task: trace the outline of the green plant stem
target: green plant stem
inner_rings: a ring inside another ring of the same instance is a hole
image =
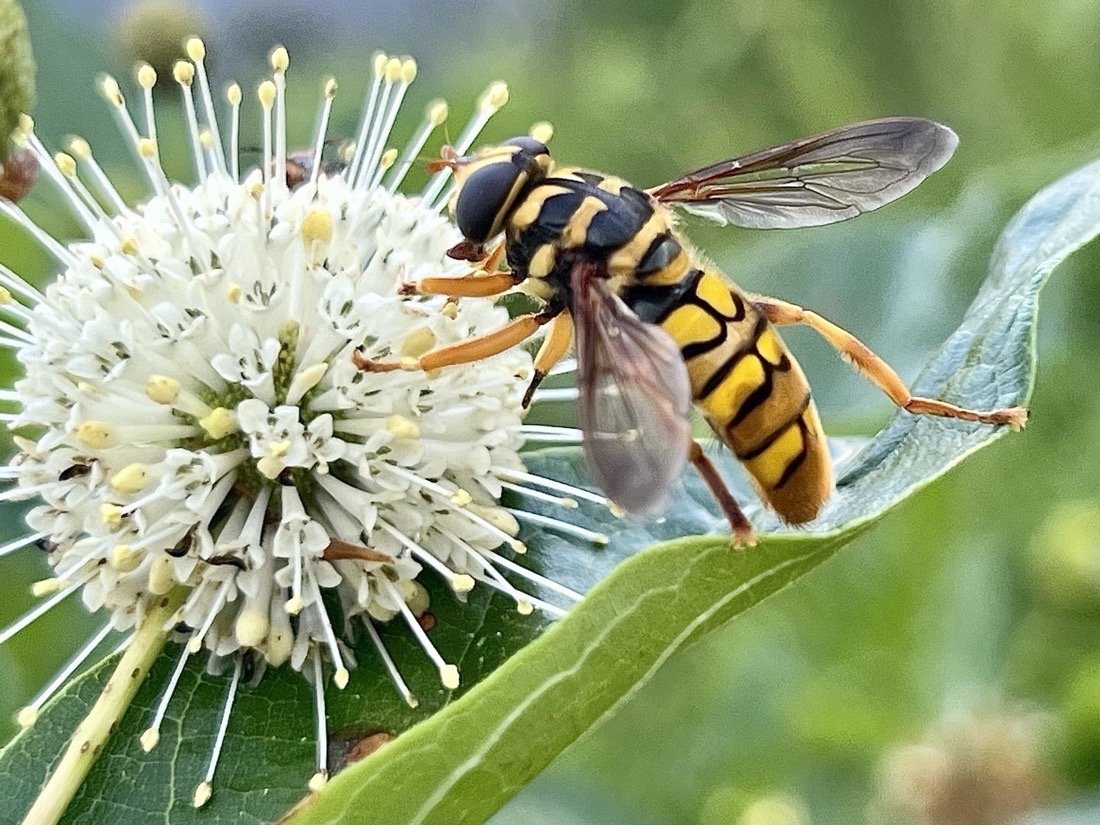
[[[134,637],[92,709],[77,728],[61,760],[24,819],[24,825],[55,825],[65,812],[106,742],[127,709],[153,663],[165,645],[170,629],[169,620],[184,600],[187,590],[178,588],[157,601],[145,614]]]

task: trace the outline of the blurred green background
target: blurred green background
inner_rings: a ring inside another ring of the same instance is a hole
[[[172,50],[187,32],[206,35],[216,82],[256,83],[276,42],[291,48],[292,135],[308,144],[321,76],[333,72],[342,83],[332,134],[352,134],[372,50],[414,54],[422,66],[406,115],[441,93],[453,102],[457,124],[489,80],[508,80],[513,100],[490,126],[486,139],[502,139],[546,118],[556,125],[555,156],[651,185],[707,162],[856,120],[899,113],[944,120],[962,135],[959,152],[945,170],[898,205],[841,226],[790,233],[757,233],[687,224],[698,246],[743,287],[802,303],[851,328],[910,379],[959,319],[982,278],[997,231],[1032,192],[1099,154],[1100,7],[1074,0],[1046,0],[1041,11],[1015,0],[875,0],[683,0],[661,3],[508,0],[443,10],[428,2],[341,2],[103,3],[36,0],[26,4],[39,71],[36,130],[53,149],[71,132],[84,135],[124,190],[138,180],[93,84],[103,70],[129,79],[131,60]],[[608,723],[571,749],[498,815],[498,822],[883,822],[1004,822],[1028,810],[1100,801],[1100,292],[1096,287],[1100,247],[1072,258],[1047,289],[1040,333],[1040,367],[1030,426],[954,471],[811,576],[671,662]],[[55,611],[0,649],[0,731],[14,733],[13,715],[95,625],[75,603]],[[819,340],[797,329],[786,335],[810,376],[830,435],[869,434],[891,414],[888,403],[847,370]],[[47,572],[32,550],[2,560],[0,622],[16,616],[31,604],[28,586]],[[0,261],[31,278],[49,277],[48,262],[10,223],[0,223]],[[45,185],[23,205],[57,237],[75,235]],[[187,155],[164,134],[171,172],[188,179]],[[19,509],[8,507],[0,518],[8,535],[19,535]],[[162,105],[176,106],[176,90],[165,88]],[[245,134],[258,115],[245,111]]]

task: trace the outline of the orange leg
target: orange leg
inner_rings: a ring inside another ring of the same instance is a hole
[[[402,284],[399,291],[401,295],[445,295],[457,298],[462,297],[489,297],[498,295],[517,285],[521,280],[509,272],[490,273],[482,270],[476,270],[469,275],[456,278],[433,277]]]
[[[474,362],[501,353],[527,339],[541,327],[553,320],[555,314],[544,312],[517,317],[500,329],[459,342],[442,346],[428,352],[419,358],[409,358],[396,361],[377,361],[368,358],[358,351],[352,353],[353,362],[361,370],[369,372],[385,372],[397,370],[428,371],[444,367]]]
[[[570,313],[567,309],[553,319],[546,336],[534,360],[534,374],[522,400],[522,406],[525,410],[530,404],[535,391],[541,382],[562,357],[569,351],[573,342],[574,328]]]
[[[755,546],[756,536],[750,523],[715,466],[705,454],[698,442],[693,440],[689,449],[688,458],[707,485],[729,522],[732,530],[731,545],[735,548]]]
[[[819,333],[847,360],[862,374],[889,397],[897,406],[913,414],[938,416],[994,425],[1007,425],[1018,432],[1027,421],[1027,408],[1017,407],[984,411],[972,410],[934,399],[912,396],[908,388],[897,374],[886,362],[850,333],[815,313],[793,304],[771,298],[755,298],[754,303],[771,323],[778,325],[805,324]]]
[[[446,295],[456,297],[489,297],[500,294],[515,286],[522,280],[507,272],[498,272],[499,267],[504,257],[505,244],[502,239],[492,249],[478,267],[469,274],[458,278],[429,278],[402,284],[398,292],[403,295]]]

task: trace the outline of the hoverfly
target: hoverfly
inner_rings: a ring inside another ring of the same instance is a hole
[[[954,132],[937,122],[913,118],[888,118],[854,124],[708,166],[644,191],[618,178],[554,163],[545,144],[523,136],[460,158],[447,148],[433,166],[452,168],[457,182],[451,208],[464,239],[453,256],[484,262],[465,278],[429,278],[408,286],[408,292],[457,296],[495,295],[521,283],[545,304],[540,312],[516,318],[498,331],[434,350],[411,362],[375,362],[356,354],[356,363],[364,370],[431,369],[472,361],[503,351],[549,325],[525,400],[575,339],[579,393],[579,416],[590,472],[609,498],[628,511],[654,515],[667,505],[671,486],[689,460],[700,472],[730,522],[735,545],[754,543],[752,527],[716,470],[690,433],[688,415],[693,403],[747,470],[764,502],[788,523],[804,523],[815,517],[834,487],[823,430],[804,375],[774,327],[795,323],[811,326],[898,406],[910,412],[1020,428],[1026,422],[1026,409],[969,410],[941,401],[913,396],[894,370],[849,332],[797,305],[744,292],[702,260],[675,229],[671,206],[724,223],[753,228],[793,228],[828,224],[856,216],[901,197],[946,163],[958,143]],[[503,255],[511,271],[496,271]]]

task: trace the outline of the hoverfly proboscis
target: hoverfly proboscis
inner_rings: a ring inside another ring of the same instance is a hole
[[[691,432],[688,417],[693,403],[746,469],[764,502],[788,523],[802,524],[815,518],[833,488],[832,470],[822,427],[804,375],[774,327],[802,323],[814,329],[899,407],[911,413],[1021,428],[1028,417],[1024,407],[980,411],[913,395],[895,371],[850,332],[793,303],[747,294],[699,258],[675,227],[671,206],[723,223],[752,228],[798,228],[833,223],[875,209],[906,194],[949,160],[958,142],[954,132],[939,123],[919,118],[888,118],[857,123],[715,164],[643,191],[617,178],[554,163],[544,143],[522,136],[462,157],[447,149],[433,166],[452,168],[457,183],[450,206],[464,239],[453,256],[482,263],[466,278],[428,278],[407,286],[408,292],[459,297],[497,295],[519,284],[545,303],[541,311],[518,317],[497,331],[438,348],[414,360],[379,362],[354,354],[361,370],[434,369],[476,360],[507,350],[549,324],[524,403],[555,363],[576,343],[580,422],[585,455],[593,477],[612,501],[632,513],[657,514],[667,505],[671,488],[689,460],[699,471],[731,524],[735,546],[755,543],[752,525]],[[497,271],[502,257],[511,269]]]

